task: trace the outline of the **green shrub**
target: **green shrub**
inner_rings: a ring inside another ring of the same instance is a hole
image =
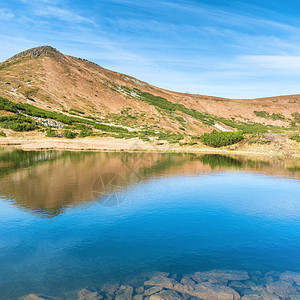
[[[0,137],[6,137],[6,134],[2,131],[0,131]]]
[[[282,114],[276,113],[278,114],[274,113],[271,115],[270,114],[270,118],[274,120],[285,120],[284,116]]]
[[[57,131],[52,129],[53,128],[48,127],[50,128],[47,128],[46,133],[46,137],[60,137],[60,136]]]
[[[276,126],[260,124],[261,123],[250,122],[248,123],[232,120],[217,116],[212,116],[212,118],[216,121],[223,123],[223,124],[236,129],[245,133],[265,133],[271,130],[271,131],[275,132],[276,131],[280,131],[280,127]]]
[[[266,118],[274,120],[285,120],[284,116],[282,114],[276,113],[272,113],[271,116],[268,112],[264,111],[254,111],[254,114],[259,117]]]
[[[184,143],[179,143],[180,146],[193,146],[199,144],[196,142],[182,142]]]
[[[217,132],[215,129],[213,132],[204,134],[200,137],[202,142],[206,145],[214,147],[220,147],[234,144],[242,140],[243,140],[243,134],[241,131],[233,132]]]
[[[80,130],[82,130],[91,129],[91,128],[83,124],[75,124],[74,128]]]
[[[186,122],[184,118],[180,116],[176,116],[175,119],[179,122],[183,123]]]
[[[108,132],[128,132],[128,130],[122,127],[106,125],[97,123],[91,120],[87,120],[82,118],[67,116],[61,113],[58,113],[54,111],[50,111],[39,108],[29,104],[15,103],[8,100],[4,98],[0,97],[0,110],[3,110],[12,112],[17,113],[20,111],[30,116],[43,118],[55,120],[58,122],[68,125],[74,125],[83,124],[92,126],[97,129]]]
[[[16,131],[30,131],[35,129],[38,127],[35,125],[35,121],[34,121],[28,117],[27,117],[20,115],[16,114],[18,115],[8,116],[4,116],[0,117],[0,127],[5,128],[7,128]]]
[[[73,112],[81,114],[86,114],[84,112],[76,109],[70,109],[70,112]]]
[[[18,132],[31,131],[36,129],[36,126],[34,124],[26,123],[21,123],[17,124],[12,124],[9,128],[13,130]]]
[[[297,123],[300,123],[300,113],[296,112],[294,113],[291,114],[291,116],[295,119],[293,120]]]
[[[263,145],[266,144],[270,144],[271,142],[271,140],[251,140],[250,139],[249,144],[259,144]]]
[[[63,137],[70,139],[73,139],[77,137],[75,136],[79,135],[75,132],[70,130],[64,130],[63,133]]]
[[[132,90],[138,94],[138,99],[148,103],[148,104],[153,105],[159,108],[169,111],[169,112],[180,111],[197,119],[208,125],[213,125],[214,121],[207,114],[203,113],[201,113],[197,110],[188,108],[181,104],[175,103],[169,101],[165,98],[158,96],[156,96],[146,92],[142,92],[139,90],[135,88],[136,89]],[[131,89],[127,89],[127,93],[131,93]],[[184,118],[183,121],[185,121]],[[125,90],[124,88],[122,87]]]
[[[296,134],[298,135],[294,135],[290,137],[291,140],[295,140],[296,142],[300,142],[300,134]]]
[[[81,131],[79,135],[81,137],[85,137],[92,136],[93,134],[93,130],[88,128],[86,129],[81,130]]]
[[[269,113],[266,111],[254,111],[254,114],[259,117],[266,118],[270,117],[269,116]]]

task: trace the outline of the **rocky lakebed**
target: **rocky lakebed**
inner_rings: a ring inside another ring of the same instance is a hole
[[[97,288],[91,288],[87,287],[73,291],[67,292],[61,297],[56,297],[34,294],[27,295],[17,299],[20,300],[61,300],[66,299],[75,300],[101,300],[99,299],[134,300],[194,300],[198,299],[209,300],[256,300],[260,299],[273,300],[300,300],[300,273],[292,272],[288,271],[284,272],[279,272],[275,271],[264,273],[257,271],[249,272],[237,270],[212,270],[214,271],[198,272],[181,276],[162,272],[153,272],[140,275],[125,282],[112,282],[103,284]]]

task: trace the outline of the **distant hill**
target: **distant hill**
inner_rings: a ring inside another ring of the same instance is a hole
[[[197,135],[217,129],[218,130],[232,130],[257,128],[261,125],[265,129],[272,128],[264,125],[281,126],[288,127],[295,124],[299,121],[300,103],[300,95],[296,95],[244,100],[238,99],[230,99],[174,92],[162,89],[141,81],[132,77],[105,69],[96,64],[83,59],[65,55],[50,46],[42,46],[27,50],[16,55],[0,64],[0,96],[16,103],[27,103],[42,109],[59,113],[69,116],[76,116],[84,119],[95,120],[100,123],[119,126],[126,128],[130,131],[150,130]]]

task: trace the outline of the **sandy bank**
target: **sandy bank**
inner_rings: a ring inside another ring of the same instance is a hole
[[[18,138],[7,137],[3,138],[0,138],[0,146],[15,146],[24,150],[61,150],[84,151],[126,151],[130,152],[137,151],[168,152],[191,153],[203,153],[230,154],[245,154],[269,156],[277,156],[300,157],[300,146],[293,142],[283,146],[275,144],[273,145],[234,145],[229,147],[217,149],[211,148],[200,144],[192,146],[181,146],[178,144],[170,144],[166,142],[162,144],[155,142],[146,142],[136,138],[132,139],[117,139],[109,137],[97,138],[84,138],[71,140],[69,139],[45,138],[26,138],[22,137]]]

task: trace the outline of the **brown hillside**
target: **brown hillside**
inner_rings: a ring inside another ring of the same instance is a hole
[[[235,118],[236,121],[255,122],[273,125],[287,126],[293,118],[292,114],[300,111],[300,95],[284,96],[249,100],[229,99],[198,95],[194,95],[174,92],[155,87],[132,77],[105,69],[92,62],[63,54],[48,45],[28,50],[16,55],[0,64],[0,96],[16,102],[28,103],[46,109],[66,113],[73,109],[85,112],[84,116],[92,116],[101,117],[105,122],[119,124],[135,129],[144,126],[156,126],[162,129],[179,132],[185,129],[185,133],[197,134],[210,131],[215,127],[204,123],[193,117],[181,111],[169,112],[141,100],[134,89],[164,98],[173,103],[182,104],[187,108],[211,115],[220,116],[228,119]],[[271,114],[281,114],[284,118],[280,120],[256,116],[253,111],[265,111]],[[227,126],[218,122],[225,128]]]

